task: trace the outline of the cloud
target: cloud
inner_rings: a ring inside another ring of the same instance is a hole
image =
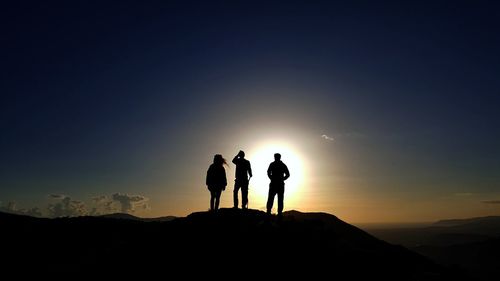
[[[486,201],[482,201],[482,203],[489,204],[500,204],[500,200],[484,200]]]
[[[51,199],[61,199],[61,200],[65,198],[66,198],[66,196],[61,194],[50,194],[49,197]]]
[[[17,212],[16,203],[13,201],[9,201],[6,206],[0,206],[0,211],[3,212],[9,213],[13,213],[17,214]]]
[[[460,197],[465,197],[475,195],[472,193],[464,192],[462,193],[456,193],[453,195]]]
[[[74,200],[69,196],[62,194],[49,194],[48,198],[53,201],[43,208],[44,212],[39,207],[27,208],[17,208],[17,204],[13,201],[9,201],[3,204],[0,201],[0,212],[2,212],[40,217],[44,215],[51,217],[71,217],[89,215],[95,216],[116,213],[120,212],[125,213],[133,213],[137,211],[146,211],[151,209],[149,203],[149,198],[142,195],[133,195],[118,193],[110,195],[101,195],[90,198],[90,201],[86,201]]]
[[[16,203],[13,201],[9,201],[7,204],[6,209],[10,211],[16,211]]]
[[[115,193],[110,196],[104,195],[96,196],[91,199],[94,205],[90,212],[91,215],[101,215],[120,212],[123,213],[132,213],[136,211],[143,210],[149,210],[150,208],[148,203],[149,199],[147,197],[140,195],[132,195],[119,193]]]
[[[92,197],[92,201],[98,203],[104,202],[109,200],[108,196],[104,195],[100,195],[102,196],[98,196]]]
[[[324,134],[320,137],[328,141],[334,141],[342,139],[363,139],[367,137],[367,135],[359,132],[354,131],[350,132],[339,132],[329,135]]]
[[[120,202],[116,202],[111,198],[105,195],[99,195],[101,196],[96,196],[92,198],[92,202],[94,203],[94,206],[91,211],[90,214],[95,216],[96,215],[102,215],[107,214],[114,213],[118,212],[120,208],[119,203]]]
[[[149,205],[148,203],[149,199],[141,195],[132,195],[116,193],[112,195],[113,202],[114,201],[115,201],[119,203],[121,208],[120,209],[122,213],[131,213],[135,211],[137,209],[149,209]]]
[[[40,208],[36,207],[29,209],[21,209],[17,212],[30,216],[37,217],[42,217],[42,212]]]
[[[0,206],[0,211],[3,212],[15,214],[32,216],[37,217],[41,217],[42,215],[40,208],[36,207],[30,209],[26,209],[22,208],[23,209],[17,209],[17,204],[13,201],[9,201],[6,206]]]
[[[324,134],[320,136],[322,137],[320,138],[322,138],[328,141],[334,141],[334,138]]]
[[[53,204],[49,204],[48,208],[49,216],[54,217],[66,217],[81,216],[89,214],[88,213],[84,202],[76,200],[72,200],[69,196],[54,194],[49,195],[49,197],[55,200],[58,200],[59,202]]]

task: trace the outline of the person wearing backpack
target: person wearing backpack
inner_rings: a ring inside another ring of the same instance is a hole
[[[235,178],[235,183],[233,193],[234,208],[238,208],[238,193],[241,188],[242,204],[242,209],[248,208],[248,195],[249,177],[252,178],[252,173],[250,161],[246,160],[244,151],[240,150],[238,154],[233,158],[232,162],[236,165]]]
[[[210,166],[207,172],[206,179],[206,183],[207,187],[210,192],[211,196],[210,201],[210,211],[217,211],[219,207],[221,192],[226,189],[227,184],[227,180],[224,165],[228,166],[226,161],[221,154],[216,154],[214,157],[213,162]]]

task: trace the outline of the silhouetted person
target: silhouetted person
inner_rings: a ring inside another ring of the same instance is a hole
[[[232,162],[236,165],[235,178],[235,183],[233,193],[234,208],[238,208],[238,195],[239,189],[241,189],[242,199],[242,209],[248,208],[248,195],[249,177],[252,177],[252,172],[250,162],[245,158],[245,153],[240,150],[238,154],[233,158]]]
[[[267,171],[268,176],[271,180],[270,184],[267,205],[267,213],[270,214],[273,206],[274,198],[277,193],[278,196],[278,216],[281,217],[283,209],[284,193],[284,181],[288,179],[291,176],[287,167],[281,160],[281,155],[278,153],[274,154],[275,161],[271,163]]]
[[[222,192],[226,188],[227,184],[227,180],[225,170],[223,165],[227,165],[226,160],[220,154],[216,154],[213,160],[213,164],[211,164],[207,172],[206,180],[206,184],[211,194],[210,205],[210,210],[214,211],[218,210],[220,201],[220,197]]]

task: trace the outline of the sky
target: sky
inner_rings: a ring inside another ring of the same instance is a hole
[[[348,222],[417,222],[500,214],[500,51],[500,5],[494,1],[101,1],[18,1],[2,5],[0,20],[1,37],[0,130],[0,208],[44,216],[63,216],[127,212],[143,217],[182,216],[209,208],[209,193],[205,185],[206,172],[215,154],[221,153],[229,162],[240,149],[245,150],[255,172],[250,182],[249,208],[264,209],[268,186],[265,171],[277,151],[292,173],[285,190],[285,210],[329,212]],[[225,168],[229,184],[222,196],[221,207],[231,207],[235,166],[231,163]]]

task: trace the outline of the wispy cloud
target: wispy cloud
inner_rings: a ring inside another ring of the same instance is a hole
[[[321,138],[327,141],[339,141],[342,139],[363,139],[367,137],[365,134],[358,132],[352,131],[354,132],[338,132],[331,134],[323,134],[322,133]]]
[[[49,197],[51,199],[61,199],[61,200],[65,198],[67,196],[60,194],[50,194]]]
[[[322,137],[320,138],[322,138],[328,141],[334,141],[334,138],[329,136],[325,134],[324,134],[320,136]]]
[[[471,193],[464,192],[462,193],[456,193],[453,195],[460,197],[466,197],[474,195],[475,194]]]
[[[482,201],[482,203],[489,204],[500,204],[500,200],[484,200],[486,201]]]

